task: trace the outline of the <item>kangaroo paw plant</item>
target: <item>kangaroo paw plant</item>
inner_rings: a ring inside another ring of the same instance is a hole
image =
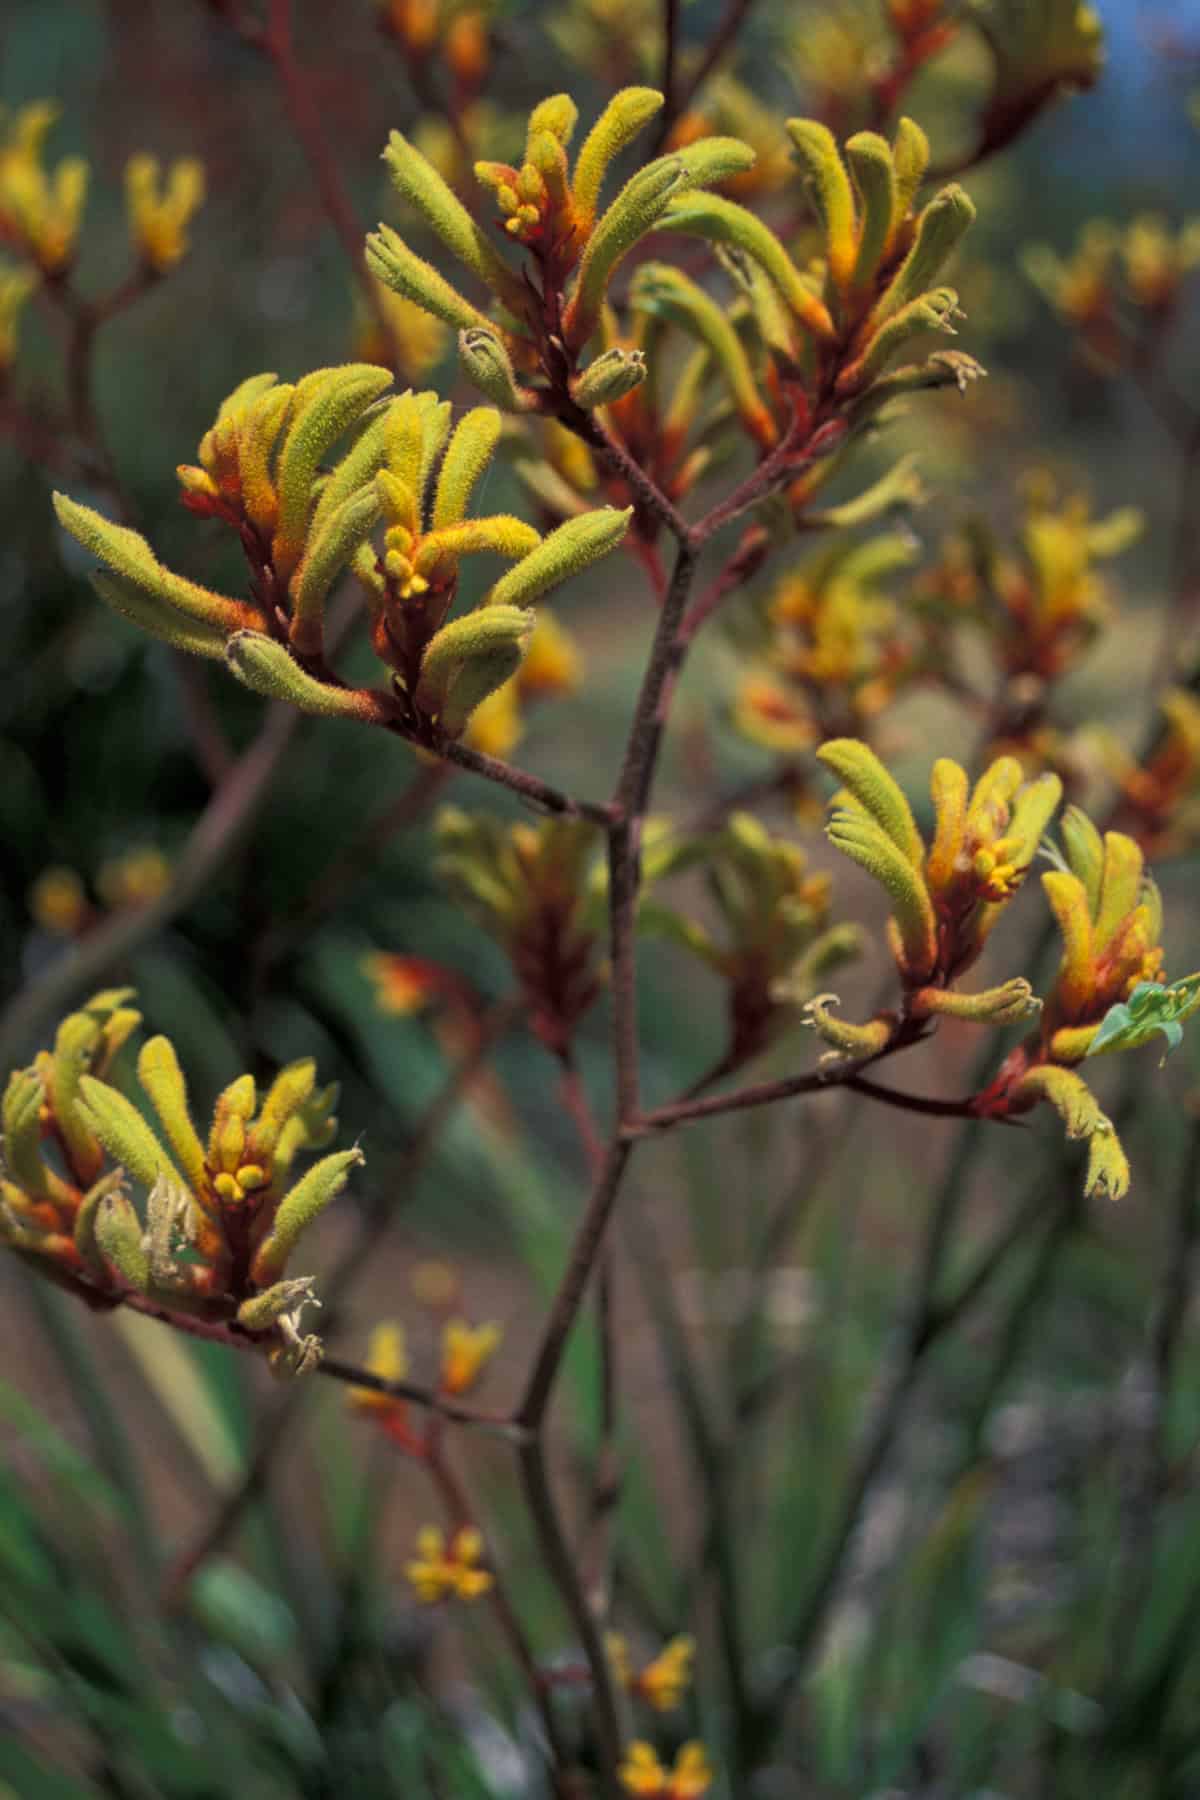
[[[0,124],[0,434],[46,476],[45,532],[133,634],[84,601],[10,660],[31,677],[0,750],[0,823],[16,840],[42,804],[36,855],[0,904],[23,989],[4,1014],[0,1235],[32,1287],[117,1491],[138,1415],[110,1408],[67,1324],[68,1298],[120,1328],[217,1492],[197,1544],[164,1556],[135,1493],[139,1591],[168,1601],[152,1631],[59,1630],[82,1560],[59,1563],[38,1533],[84,1481],[4,1376],[0,1409],[41,1471],[31,1532],[0,1467],[0,1706],[45,1742],[82,1691],[65,1752],[111,1793],[196,1794],[235,1761],[246,1793],[452,1794],[465,1800],[745,1800],[770,1793],[1096,1793],[1093,1752],[1121,1794],[1196,1792],[1194,1551],[1165,1599],[1159,1573],[1195,1531],[1184,1502],[1198,1392],[1187,1328],[1197,1151],[1187,1151],[1166,1273],[1140,1353],[1126,1261],[1153,1243],[1174,1144],[1147,1145],[1137,1123],[1186,1117],[1171,1062],[1200,999],[1188,910],[1200,833],[1200,619],[1194,522],[1200,419],[1183,350],[1200,225],[1176,214],[1087,223],[1073,249],[1004,238],[1003,189],[973,171],[1029,132],[1051,180],[1050,104],[1099,80],[1101,21],[1081,0],[851,0],[797,11],[568,0],[505,88],[531,19],[487,0],[367,0],[367,51],[305,40],[289,0],[214,1],[194,23],[238,81],[197,81],[235,148],[204,165],[140,150],[125,165],[126,275],[93,292],[87,161],[45,159],[54,106],[26,105]],[[1034,1351],[1051,1366],[1033,1435],[1110,1334],[1152,1389],[1121,1481],[1123,1413],[1073,1409],[1036,1620],[995,1590],[1014,1461],[992,1411]],[[103,429],[125,309],[153,290],[144,356],[174,440],[173,377],[151,318],[160,304],[211,405],[237,368],[271,363],[229,392],[179,477],[174,527],[123,473],[141,454]],[[1115,480],[1117,435],[1088,480],[1074,438],[1128,381],[1180,467],[1170,603],[1156,607],[1166,559],[1138,562],[1166,500]],[[342,362],[300,372],[319,338],[276,298],[283,269],[324,268],[316,231],[341,251]],[[249,1437],[250,1408],[209,1376],[235,1350],[312,1381]],[[264,1504],[279,1567],[312,1588],[275,1607],[226,1554],[244,1509]],[[144,734],[185,814],[151,822],[111,789]],[[235,289],[216,239],[249,194],[272,261]],[[318,1421],[320,1483],[275,1483],[268,1465],[293,1415]],[[241,168],[259,114],[296,136],[295,169]],[[983,1250],[966,1241],[973,1161],[999,1143]],[[479,1249],[467,1281],[419,1246],[468,1219]],[[1072,457],[1044,426],[1056,360],[1072,386]],[[334,1146],[336,1094],[305,1050],[342,1063],[344,1115],[372,1150]],[[0,584],[22,586],[55,558],[17,533]],[[50,1794],[55,1782],[0,1747],[0,1790]],[[1103,1544],[1103,1577],[1059,1579],[1063,1541]],[[1094,1256],[1061,1308],[1041,1305],[1085,1232]],[[416,1317],[394,1299],[393,1229],[407,1230]],[[44,776],[23,748],[31,713],[55,720]],[[912,1263],[900,1330],[885,1321],[892,1264]],[[390,221],[364,234],[356,210],[375,172]],[[397,77],[395,131],[374,108],[377,61]],[[1015,356],[1027,318],[1071,355]],[[175,1033],[145,1038],[130,979]],[[1009,1219],[1010,1190],[1036,1161],[1050,1171]],[[369,1269],[374,1323],[343,1303]],[[696,1126],[691,1160],[647,1145]],[[687,1229],[674,1218],[684,1168],[698,1197]],[[45,699],[59,670],[75,701],[57,717]],[[295,712],[376,728],[332,733]]]

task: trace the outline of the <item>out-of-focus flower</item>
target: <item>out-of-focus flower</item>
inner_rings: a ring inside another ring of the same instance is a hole
[[[1158,215],[1139,215],[1129,223],[1121,243],[1128,292],[1135,304],[1152,314],[1166,314],[1172,310],[1184,279],[1200,262],[1200,220],[1189,220],[1174,234],[1165,220]]]
[[[480,91],[488,70],[490,5],[460,4],[458,0],[377,0],[377,13],[381,29],[398,43],[410,63],[423,64],[435,56],[448,67],[454,81],[454,103],[460,114],[465,103]]]
[[[472,1326],[464,1320],[456,1318],[448,1321],[443,1329],[441,1347],[440,1387],[451,1395],[463,1395],[474,1387],[499,1346],[503,1335],[500,1326],[494,1323]]]
[[[982,527],[975,532],[972,546],[975,564],[999,634],[999,652],[1010,677],[1029,675],[1046,682],[1060,677],[1074,665],[1110,616],[1109,590],[1099,565],[1124,553],[1140,537],[1143,516],[1133,507],[1121,507],[1102,519],[1093,519],[1087,500],[1081,496],[1060,497],[1051,478],[1038,472],[1025,482],[1026,512],[1016,556],[1002,550]]]
[[[836,5],[810,8],[789,16],[782,58],[798,91],[804,95],[810,110],[839,127],[850,126],[859,119],[863,96],[870,93],[873,76],[884,63],[887,45],[879,8],[869,0],[837,0]]]
[[[1108,732],[1091,734],[1098,741],[1100,756],[1119,785],[1129,817],[1129,829],[1148,857],[1178,854],[1192,847],[1200,836],[1200,701],[1185,688],[1168,689],[1160,701],[1164,725],[1157,745],[1139,766],[1121,743]]]
[[[372,1330],[363,1367],[368,1371],[386,1381],[402,1381],[409,1375],[409,1361],[404,1327],[396,1321],[378,1323]],[[356,1411],[382,1415],[389,1420],[404,1420],[407,1410],[404,1401],[371,1388],[356,1385],[348,1390],[347,1403]]]
[[[374,988],[375,1005],[379,1011],[396,1016],[406,1016],[422,1010],[445,986],[444,978],[436,965],[416,956],[378,951],[372,951],[363,956],[361,966]]]
[[[702,866],[721,929],[712,933],[706,924],[655,897],[642,905],[638,926],[643,933],[664,936],[700,959],[726,983],[729,1040],[722,1072],[738,1067],[773,1043],[781,1031],[795,1025],[823,976],[855,955],[859,936],[853,927],[830,924],[831,879],[825,871],[813,871],[799,846],[769,833],[753,815],[736,811],[717,833],[647,842],[643,858],[646,884],[658,887],[670,874]]]
[[[39,285],[40,277],[35,268],[3,266],[0,270],[0,379],[12,365],[17,355],[20,318],[24,307]]]
[[[40,101],[24,106],[12,116],[0,141],[0,236],[31,255],[44,275],[59,276],[73,259],[87,194],[89,171],[87,162],[77,156],[63,159],[52,173],[44,165],[45,140],[60,111],[53,102]]]
[[[640,1800],[698,1800],[710,1790],[715,1775],[706,1751],[701,1743],[693,1741],[681,1746],[672,1770],[662,1763],[652,1745],[641,1740],[631,1743],[619,1773],[622,1784],[628,1793]]]
[[[562,817],[508,827],[492,816],[470,815],[449,806],[439,813],[436,825],[439,853],[436,867],[445,884],[508,953],[528,1004],[531,1028],[556,1055],[564,1053],[579,1022],[600,993],[598,918],[587,872],[596,843],[594,828],[584,821]]]
[[[638,1670],[634,1669],[626,1641],[620,1634],[610,1633],[606,1638],[606,1646],[616,1679],[625,1690],[645,1700],[655,1711],[666,1712],[677,1709],[691,1685],[695,1648],[694,1639],[685,1635],[677,1636],[666,1643],[657,1655]]]
[[[503,760],[508,758],[521,740],[524,729],[516,681],[510,680],[484,699],[471,715],[463,740],[469,748]]]
[[[738,686],[733,713],[735,723],[746,737],[768,749],[785,754],[796,753],[810,746],[818,735],[818,729],[808,707],[798,693],[775,676],[763,673],[752,673],[743,677]]]
[[[452,1597],[467,1600],[474,1600],[487,1592],[493,1584],[493,1578],[487,1569],[480,1566],[484,1551],[483,1535],[473,1526],[462,1526],[447,1539],[446,1532],[431,1524],[418,1531],[415,1557],[406,1564],[405,1574],[422,1604],[435,1604]]]
[[[1084,0],[972,0],[968,12],[986,39],[994,61],[992,89],[982,117],[980,149],[989,153],[1005,146],[1026,124],[1061,94],[1091,89],[1099,78],[1105,61],[1104,32],[1099,12]]]
[[[181,261],[189,248],[188,227],[205,199],[205,174],[203,164],[195,158],[181,158],[164,170],[158,158],[147,153],[138,153],[129,158],[125,170],[125,189],[130,235],[135,249],[147,269],[159,276],[166,273]]]
[[[372,280],[378,311],[367,303],[356,287],[354,295],[353,332],[353,353],[355,360],[397,370],[403,380],[414,382],[423,380],[440,360],[447,346],[450,331],[443,322],[379,282]]]
[[[1112,325],[1120,234],[1106,221],[1096,220],[1084,225],[1072,254],[1064,258],[1044,244],[1027,247],[1021,260],[1026,273],[1061,317],[1081,331],[1092,348],[1111,358],[1115,342]]]
[[[548,609],[542,609],[538,613],[522,665],[514,681],[521,699],[547,698],[569,694],[578,690],[582,675],[582,659],[575,640]]]
[[[890,531],[859,542],[840,533],[829,550],[784,577],[774,588],[766,607],[762,667],[743,679],[734,718],[747,735],[769,748],[793,750],[830,731],[852,730],[857,734],[917,669],[915,648],[899,634],[897,609],[886,589],[887,580],[914,562],[918,548],[909,534]]]
[[[91,910],[82,879],[69,867],[56,865],[46,869],[36,879],[29,893],[29,910],[36,923],[44,930],[58,936],[74,937],[88,921]]]
[[[409,1283],[414,1299],[422,1306],[434,1312],[443,1312],[457,1303],[462,1284],[458,1270],[451,1264],[439,1259],[425,1259],[414,1265],[409,1278]]]
[[[114,909],[141,907],[159,898],[170,884],[171,866],[165,855],[154,847],[140,847],[102,864],[97,877],[97,889],[107,905]]]
[[[749,144],[757,156],[753,169],[733,174],[720,189],[743,200],[774,193],[791,181],[794,169],[786,136],[771,113],[752,92],[728,74],[707,84],[694,108],[675,123],[667,147],[682,146],[710,135],[732,135]]]

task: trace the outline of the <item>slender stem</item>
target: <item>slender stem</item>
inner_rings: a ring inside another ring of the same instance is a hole
[[[611,1590],[611,1530],[621,1490],[617,1442],[619,1388],[614,1305],[615,1277],[613,1245],[609,1243],[601,1252],[596,1283],[596,1321],[600,1361],[600,1438],[593,1475],[589,1524],[592,1552],[585,1560],[585,1584],[590,1604],[598,1617],[607,1616]],[[604,1164],[605,1149],[577,1067],[569,1054],[565,1060],[560,1086],[564,1106],[573,1123],[593,1182],[597,1181]]]
[[[572,1552],[566,1538],[548,1478],[544,1446],[539,1435],[523,1444],[518,1453],[523,1493],[544,1562],[568,1610],[591,1677],[593,1708],[596,1723],[602,1792],[608,1800],[617,1800],[617,1769],[621,1755],[623,1734],[612,1668],[595,1617],[589,1605]]]
[[[661,117],[666,121],[665,130],[668,134],[677,113],[674,98],[678,76],[681,0],[663,0],[662,9],[663,51],[662,69],[659,84],[664,97],[664,104]],[[663,142],[663,127],[660,123],[658,142]]]
[[[695,98],[734,45],[751,11],[755,0],[727,0],[727,5],[714,33],[696,67],[685,82],[667,90],[667,103],[660,118],[657,142],[658,147],[665,143],[677,118],[686,113]]]
[[[839,1068],[810,1071],[803,1074],[754,1083],[732,1093],[678,1101],[645,1113],[624,1130],[627,1140],[657,1135],[678,1125],[772,1104],[780,1100],[839,1090],[890,1052],[883,1052]]]
[[[625,820],[611,829],[608,840],[609,900],[613,1051],[618,1119],[635,1118],[639,1108],[639,1051],[636,970],[637,869],[631,850],[631,828]]]
[[[448,742],[439,751],[446,760],[510,790],[538,809],[559,816],[583,817],[607,827],[611,820],[611,810],[600,804],[576,799],[536,777],[497,758],[475,750],[459,742]]]
[[[904,1093],[874,1082],[862,1076],[849,1076],[843,1084],[852,1091],[898,1109],[927,1116],[949,1118],[976,1118],[977,1096],[972,1095],[961,1099],[941,1099]]]
[[[554,1790],[559,1800],[576,1800],[579,1791],[570,1776],[570,1760],[557,1720],[550,1691],[494,1556],[489,1555],[488,1566],[491,1577],[488,1599],[494,1615],[537,1708],[546,1739]],[[465,1489],[446,1458],[441,1432],[432,1429],[427,1444],[427,1469],[439,1494],[452,1530],[476,1523],[475,1513]]]
[[[1148,1328],[1144,1359],[1144,1397],[1122,1531],[1116,1618],[1112,1639],[1114,1656],[1109,1685],[1117,1687],[1150,1590],[1156,1540],[1155,1519],[1168,1485],[1166,1422],[1174,1366],[1191,1296],[1197,1233],[1200,1228],[1197,1191],[1200,1180],[1200,1123],[1194,1125],[1176,1192],[1155,1307]]]
[[[679,1399],[697,1469],[711,1510],[701,1554],[705,1564],[711,1556],[716,1577],[716,1615],[718,1640],[735,1719],[745,1721],[750,1709],[746,1685],[739,1598],[742,1588],[737,1552],[738,1534],[724,1452],[710,1419],[709,1409],[694,1362],[672,1284],[649,1208],[627,1208],[623,1221],[634,1253],[632,1261],[641,1279],[647,1305],[658,1334],[663,1359]]]
[[[868,1494],[891,1449],[929,1351],[949,1321],[937,1308],[937,1295],[953,1232],[968,1197],[968,1175],[981,1140],[977,1132],[962,1130],[936,1194],[912,1276],[900,1342],[888,1374],[876,1398],[872,1416],[845,1489],[836,1522],[818,1556],[814,1574],[798,1614],[786,1635],[794,1656],[767,1709],[750,1726],[752,1742],[745,1747],[749,1761],[771,1734],[788,1696],[803,1675],[837,1587],[851,1540]]]
[[[556,414],[559,422],[585,442],[617,477],[625,483],[643,511],[662,525],[681,543],[688,538],[690,528],[674,504],[594,413],[586,412],[569,401],[560,406]]]
[[[827,421],[805,439],[804,430],[799,421],[794,422],[775,449],[749,476],[692,528],[692,541],[697,548],[730,523],[790,482],[808,466],[833,452],[845,436],[848,428],[844,419],[832,419]]]
[[[593,1189],[573,1241],[566,1266],[541,1335],[524,1395],[515,1420],[529,1432],[536,1432],[543,1422],[567,1343],[601,1247],[630,1154],[631,1144],[619,1139],[607,1148],[604,1168]]]
[[[664,731],[674,653],[674,643],[688,601],[695,572],[696,550],[690,539],[680,544],[668,589],[660,610],[657,628],[634,711],[625,754],[613,801],[636,835],[638,823],[648,804]],[[636,840],[628,848],[636,856]]]

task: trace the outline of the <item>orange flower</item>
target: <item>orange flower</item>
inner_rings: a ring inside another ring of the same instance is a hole
[[[378,1011],[403,1017],[421,1010],[440,986],[440,975],[434,965],[420,958],[395,953],[371,952],[362,959],[361,967],[375,988],[375,1003]]]
[[[440,1384],[443,1390],[452,1395],[463,1395],[472,1389],[501,1342],[502,1330],[495,1322],[473,1327],[458,1317],[447,1322],[442,1335]]]

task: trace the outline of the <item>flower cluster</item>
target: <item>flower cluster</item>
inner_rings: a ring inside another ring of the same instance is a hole
[[[559,818],[508,827],[493,818],[444,807],[437,817],[438,873],[451,892],[502,945],[511,960],[529,1010],[530,1028],[558,1056],[566,1055],[577,1025],[600,993],[601,918],[588,872],[595,846],[595,829],[583,821]]]
[[[902,1007],[859,1025],[842,1021],[829,1010],[830,995],[810,1003],[807,1016],[819,1035],[842,1056],[871,1059],[913,1039],[940,1017],[1002,1026],[1036,1017],[1038,1029],[1007,1058],[995,1079],[968,1103],[978,1117],[1011,1117],[1046,1101],[1060,1112],[1070,1136],[1090,1143],[1085,1192],[1121,1196],[1129,1186],[1129,1169],[1116,1133],[1076,1068],[1088,1057],[1137,1047],[1162,1034],[1170,1048],[1179,1041],[1182,1023],[1200,1008],[1200,974],[1166,986],[1163,976],[1162,906],[1138,843],[1118,830],[1102,834],[1077,806],[1067,806],[1061,820],[1063,850],[1044,844],[1044,835],[1061,798],[1061,782],[1050,772],[1025,783],[1020,764],[1009,756],[995,760],[972,789],[965,771],[949,758],[935,762],[931,784],[936,820],[933,842],[926,847],[902,790],[872,751],[854,740],[833,740],[817,753],[843,784],[829,828],[830,839],[882,883],[894,908],[886,929],[903,987]],[[976,961],[1001,914],[1019,890],[1040,847],[1057,866],[1042,876],[1042,887],[1063,938],[1064,953],[1053,989],[1043,1004],[1022,977],[971,995],[957,990],[956,979]]]
[[[452,430],[451,407],[429,392],[384,399],[391,374],[371,364],[320,369],[292,386],[267,373],[247,379],[227,398],[200,446],[198,465],[179,469],[186,505],[201,516],[218,518],[236,530],[249,566],[249,599],[223,595],[164,568],[142,536],[59,494],[54,499],[61,523],[106,566],[94,579],[102,598],[153,635],[197,654],[223,658],[243,684],[308,711],[384,724],[431,748],[462,735],[474,710],[520,669],[536,622],[530,603],[616,546],[626,529],[627,515],[605,508],[575,516],[546,537],[512,515],[468,518],[471,499],[491,461],[500,435],[500,415],[492,408],[474,408]],[[391,674],[390,692],[343,685],[326,663],[325,613],[334,584],[350,569],[365,595],[373,647]],[[497,554],[513,564],[471,611],[450,620],[464,557]],[[355,440],[329,471],[323,466],[331,450],[352,429]]]
[[[918,551],[910,533],[889,530],[858,541],[849,531],[833,534],[827,548],[789,571],[771,590],[765,605],[757,657],[739,682],[733,718],[745,736],[771,750],[792,754],[831,734],[863,736],[875,716],[921,671],[920,646],[900,633],[900,614],[886,584],[912,564]]]
[[[889,365],[912,338],[951,329],[957,296],[935,282],[974,214],[958,186],[943,188],[925,207],[914,207],[930,153],[919,126],[902,119],[894,146],[870,131],[849,139],[843,159],[829,130],[815,121],[791,120],[787,129],[820,215],[822,244],[804,268],[763,221],[723,190],[752,178],[757,152],[738,137],[697,133],[637,171],[605,210],[599,201],[611,161],[661,109],[661,94],[633,87],[613,97],[571,164],[567,154],[577,115],[569,98],[555,95],[533,110],[521,165],[479,163],[475,172],[496,198],[505,234],[527,253],[519,277],[427,158],[396,132],[385,155],[393,180],[424,223],[488,291],[491,314],[469,300],[387,226],[368,239],[368,259],[376,277],[458,329],[463,369],[496,404],[515,413],[546,413],[586,433],[586,416],[599,407],[618,442],[676,500],[686,493],[708,460],[707,437],[714,425],[733,418],[760,455],[771,452],[790,428],[865,420],[890,398],[916,388],[963,382],[980,371],[970,358],[945,351],[899,370]],[[718,252],[738,290],[732,309],[673,264],[642,262],[632,282],[624,320],[613,305],[612,278],[631,251],[652,232],[699,238]],[[669,325],[693,347],[666,401],[646,378]],[[600,344],[586,367],[579,358],[597,336]],[[701,402],[716,398],[711,417],[701,420]],[[652,520],[638,519],[640,535],[651,536]],[[709,370],[724,392],[712,395]]]
[[[1179,1041],[1181,1023],[1200,1007],[1200,975],[1166,986],[1163,981],[1162,908],[1157,888],[1145,871],[1143,852],[1131,838],[1115,830],[1102,835],[1082,810],[1068,806],[1062,818],[1062,852],[1055,852],[1056,867],[1042,876],[1042,885],[1062,936],[1064,949],[1055,985],[1045,1005],[1039,1036],[1014,1052],[980,1102],[984,1115],[1025,1111],[1043,1100],[1058,1110],[1070,1137],[1086,1139],[1090,1151],[1085,1190],[1120,1198],[1128,1189],[1131,1173],[1110,1119],[1106,1117],[1076,1067],[1088,1057],[1136,1047],[1161,1033],[1169,1046]]]
[[[1139,352],[1130,326],[1152,335],[1164,330],[1175,316],[1185,283],[1200,261],[1200,220],[1188,220],[1175,229],[1160,215],[1142,214],[1120,229],[1104,220],[1091,221],[1082,228],[1073,251],[1064,257],[1045,244],[1028,247],[1022,260],[1027,274],[1057,313],[1072,329],[1090,364],[1100,372],[1111,373]]]
[[[140,1023],[129,989],[99,994],[60,1025],[53,1048],[11,1077],[3,1099],[4,1168],[0,1231],[14,1250],[47,1260],[65,1277],[116,1301],[130,1294],[148,1297],[166,1310],[201,1316],[263,1337],[280,1373],[312,1368],[320,1355],[319,1339],[301,1336],[296,1320],[313,1297],[311,1277],[285,1277],[286,1265],[300,1237],[345,1185],[352,1168],[364,1161],[359,1149],[330,1153],[293,1181],[296,1157],[327,1144],[333,1135],[336,1088],[318,1089],[311,1060],[286,1066],[261,1098],[251,1075],[243,1075],[219,1095],[206,1141],[192,1123],[184,1077],[171,1041],[161,1035],[144,1043],[137,1060],[138,1076],[162,1127],[162,1139],[131,1100],[108,1079],[114,1057]],[[144,1217],[136,1210],[125,1185],[131,1181],[145,1192]]]
[[[448,69],[452,78],[452,90],[447,102],[459,115],[468,114],[484,86],[489,66],[489,4],[458,4],[453,0],[376,0],[379,29],[397,45],[416,76],[433,64]]]
[[[1098,733],[1101,756],[1118,785],[1122,799],[1122,819],[1148,856],[1177,855],[1191,848],[1200,837],[1200,702],[1188,689],[1174,688],[1166,690],[1160,701],[1163,723],[1156,743],[1139,764],[1111,733]]]
[[[13,116],[0,143],[0,238],[31,260],[45,277],[60,277],[73,261],[87,196],[90,169],[83,157],[65,157],[52,172],[45,165],[46,140],[60,113],[53,102],[41,101],[26,105]]]
[[[997,759],[972,788],[965,770],[950,758],[936,761],[930,781],[936,816],[934,842],[926,847],[905,795],[873,751],[857,740],[841,739],[822,744],[817,757],[842,783],[828,830],[829,839],[882,884],[893,906],[887,933],[904,989],[904,1014],[883,1013],[861,1027],[833,1018],[819,1002],[808,1009],[813,1026],[837,1050],[854,1055],[879,1053],[905,1023],[945,1016],[981,1023],[1006,1024],[1032,1015],[1040,1006],[1023,977],[968,995],[954,985],[978,958],[998,918],[1020,888],[1061,796],[1061,781],[1051,773],[1024,784],[1022,766],[1010,756]]]
[[[46,163],[46,140],[60,113],[53,102],[37,101],[20,108],[0,131],[0,242],[24,259],[22,266],[0,269],[0,376],[16,359],[18,318],[26,301],[42,282],[58,291],[69,281],[76,258],[90,180],[89,164],[81,156],[67,156],[52,169]],[[164,173],[155,157],[143,152],[131,156],[124,171],[129,234],[138,264],[138,279],[115,292],[123,303],[139,286],[154,281],[174,268],[187,252],[189,224],[204,200],[204,169],[195,158],[181,159]],[[99,305],[102,313],[114,302],[112,297]]]
[[[503,310],[503,321],[489,317],[413,251],[398,233],[384,225],[368,239],[368,261],[376,277],[458,329],[466,372],[499,404],[520,412],[536,404],[536,397],[518,378],[539,372],[562,389],[574,376],[574,358],[597,330],[610,279],[634,245],[660,222],[674,194],[711,183],[750,165],[754,153],[734,140],[709,140],[649,163],[630,180],[607,209],[600,210],[600,194],[611,163],[663,106],[662,94],[636,87],[616,94],[590,132],[571,166],[567,154],[577,119],[575,103],[565,94],[544,100],[530,115],[524,157],[519,167],[487,161],[476,165],[476,176],[494,198],[507,236],[528,251],[531,265],[524,281],[501,255],[431,162],[399,132],[393,132],[384,158],[398,190],[432,232],[488,291],[490,301]]]
[[[724,981],[727,990],[728,1040],[720,1071],[727,1074],[761,1052],[798,1020],[824,975],[856,955],[860,937],[855,927],[829,924],[831,884],[828,874],[810,871],[803,850],[782,838],[772,837],[752,815],[737,811],[718,832],[647,845],[643,862],[648,887],[690,868],[700,867],[723,933],[718,938],[699,920],[669,907],[656,898],[644,900],[638,912],[641,932],[669,937],[698,958]]]
[[[969,14],[984,36],[993,59],[992,85],[982,117],[978,155],[989,154],[1007,145],[1043,108],[1063,94],[1092,88],[1100,76],[1104,60],[1104,36],[1100,15],[1086,0],[971,0]]]

